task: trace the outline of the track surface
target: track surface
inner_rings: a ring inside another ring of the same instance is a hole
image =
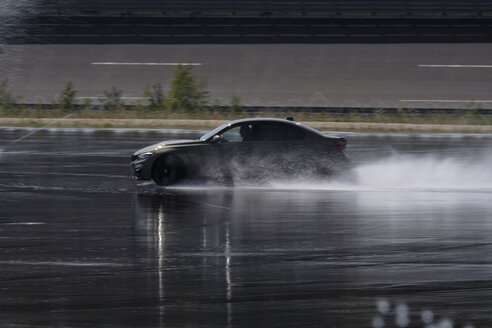
[[[203,44],[199,45],[8,45],[2,46],[0,73],[8,78],[14,94],[24,95],[23,101],[32,104],[51,103],[61,91],[68,80],[73,81],[80,97],[97,103],[105,90],[110,90],[114,86],[122,90],[127,102],[135,102],[142,98],[146,86],[160,82],[167,91],[178,62],[194,64],[193,69],[197,76],[207,80],[211,103],[217,100],[222,104],[230,104],[232,95],[240,96],[242,105],[254,106],[349,107],[396,108],[400,107],[421,108],[492,108],[491,88],[492,80],[492,44],[262,44],[225,45]]]
[[[292,181],[261,186],[239,185],[233,188],[199,184],[166,189],[150,184],[137,184],[129,178],[129,155],[136,149],[160,140],[198,137],[198,132],[82,130],[35,130],[2,128],[0,132],[0,238],[2,245],[0,252],[0,320],[4,326],[39,327],[132,327],[136,326],[163,327],[197,326],[206,327],[297,327],[301,326],[370,327],[372,320],[385,320],[387,328],[395,326],[396,311],[401,324],[408,318],[412,327],[422,327],[421,310],[432,310],[435,322],[445,319],[453,320],[457,328],[472,322],[477,328],[490,326],[492,241],[490,151],[492,144],[490,136],[441,136],[351,135],[349,151],[357,165],[359,183],[345,184],[324,181],[308,184]]]

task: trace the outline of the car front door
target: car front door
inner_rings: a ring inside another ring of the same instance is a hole
[[[248,137],[248,133],[251,128],[250,124],[244,123],[228,127],[218,133],[210,139],[210,144],[206,150],[207,162],[211,164],[213,168],[210,172],[213,171],[212,175],[221,175],[233,178],[240,176],[249,169],[254,161],[253,150],[253,146]]]

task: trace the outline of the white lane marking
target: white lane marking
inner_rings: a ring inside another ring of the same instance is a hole
[[[180,65],[187,66],[199,66],[203,64],[201,63],[185,63],[165,62],[93,62],[90,64],[95,65],[111,65],[118,66],[116,65],[123,66],[176,66]]]
[[[101,267],[105,266],[116,267],[131,266],[127,264],[118,263],[104,262],[80,262],[58,261],[33,261],[11,260],[12,261],[6,260],[8,261],[0,261],[0,264],[15,265],[44,265],[61,266],[84,267],[90,266]]]
[[[75,98],[78,99],[87,99],[98,100],[103,99],[106,97],[103,95],[99,96],[80,96]],[[125,100],[141,100],[148,99],[145,97],[120,97],[120,99]]]
[[[427,99],[429,100],[398,100],[401,102],[431,102],[452,103],[492,103],[492,100],[431,100]]]
[[[4,223],[1,223],[1,225],[43,225],[48,224],[45,222],[8,222]]]
[[[441,68],[492,68],[492,65],[430,65],[420,64],[422,65],[418,65],[418,67],[422,67]]]

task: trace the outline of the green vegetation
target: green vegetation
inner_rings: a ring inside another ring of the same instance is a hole
[[[13,96],[11,92],[8,88],[8,79],[4,79],[0,85],[0,107],[4,109],[9,109],[17,107],[18,102],[22,99],[18,96]]]
[[[241,104],[240,97],[236,95],[233,95],[231,98],[231,104],[229,109],[232,114],[238,114],[242,112],[243,110],[243,108]]]
[[[163,91],[163,89],[160,83],[157,83],[151,86],[147,86],[144,92],[144,98],[148,100],[148,105],[147,105],[149,110],[164,110],[165,108],[165,95]]]
[[[76,95],[78,91],[76,90],[72,81],[68,81],[59,95],[56,101],[55,106],[61,110],[69,111],[75,109],[77,103],[76,99]]]
[[[102,93],[104,93],[104,97],[100,99],[102,109],[108,111],[122,110],[124,107],[124,103],[121,97],[122,97],[122,90],[119,89],[115,87],[114,87],[109,91],[106,90]]]
[[[206,81],[197,81],[196,77],[193,75],[191,66],[185,66],[180,63],[175,71],[166,103],[167,108],[173,111],[195,112],[195,111],[204,109],[207,105],[208,91],[206,91]]]

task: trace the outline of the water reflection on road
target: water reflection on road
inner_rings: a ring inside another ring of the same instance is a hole
[[[212,321],[237,326],[246,326],[252,322],[268,325],[307,322],[350,327],[367,326],[377,312],[374,305],[377,299],[386,298],[396,302],[407,301],[416,312],[411,316],[416,321],[420,310],[432,308],[444,317],[454,317],[460,312],[460,318],[476,318],[491,305],[484,297],[491,294],[488,279],[492,273],[490,203],[490,193],[383,192],[252,190],[218,190],[176,190],[172,192],[138,194],[136,216],[144,229],[140,230],[149,249],[154,249],[160,297],[166,304],[192,300],[199,307],[212,304],[217,317]],[[193,326],[202,322],[195,305],[182,313]],[[176,310],[164,308],[164,317],[174,316]]]
[[[384,327],[422,327],[431,323],[461,327],[471,323],[478,327],[491,326],[490,311],[492,303],[492,173],[489,168],[492,138],[475,136],[462,137],[358,135],[351,136],[349,151],[356,164],[357,181],[276,181],[260,186],[241,184],[234,187],[189,183],[171,188],[161,188],[151,183],[136,184],[129,178],[128,163],[131,151],[151,142],[177,137],[153,132],[128,132],[61,130],[42,131],[36,138],[26,138],[14,148],[11,143],[24,135],[15,129],[1,131],[5,143],[0,159],[0,262],[2,266],[0,277],[0,322],[13,326],[58,327],[132,327],[136,326],[267,327],[273,326]]]

